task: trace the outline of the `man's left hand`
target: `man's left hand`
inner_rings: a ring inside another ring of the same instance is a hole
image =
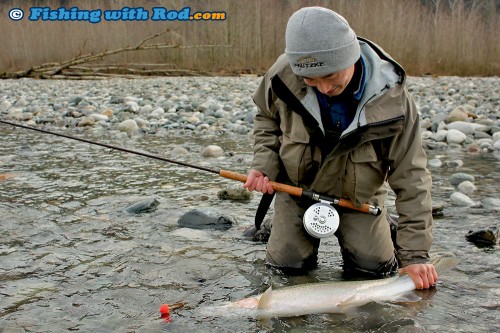
[[[416,289],[427,289],[435,285],[437,281],[438,277],[435,267],[431,264],[412,264],[399,269],[399,274],[408,274],[411,278],[415,284]]]

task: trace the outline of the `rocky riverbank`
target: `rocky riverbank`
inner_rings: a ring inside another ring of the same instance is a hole
[[[253,117],[257,110],[251,98],[261,78],[255,77],[169,77],[141,80],[116,79],[103,81],[62,81],[22,79],[0,81],[0,114],[3,119],[21,121],[27,125],[48,125],[52,127],[83,128],[94,131],[114,131],[117,136],[148,134],[162,135],[166,132],[183,129],[196,132],[248,134],[252,129]],[[498,89],[500,78],[469,78],[447,77],[431,78],[409,77],[408,90],[412,93],[421,113],[423,138],[427,149],[444,149],[450,145],[460,145],[472,151],[494,151],[500,149],[499,134],[494,134],[500,130],[500,93]]]
[[[189,132],[200,136],[241,135],[243,140],[250,140],[254,116],[257,110],[251,98],[261,78],[257,77],[171,77],[148,79],[115,79],[99,81],[68,81],[23,79],[0,81],[0,119],[15,121],[30,126],[67,129],[97,135],[106,132],[115,139],[119,140],[141,135],[168,136],[182,136]],[[500,78],[418,77],[408,77],[408,87],[420,111],[423,145],[427,150],[442,151],[457,149],[472,154],[498,154],[500,150]],[[457,193],[450,198],[451,203],[461,206],[476,206],[480,204],[467,196],[475,190],[473,175],[460,173],[450,183],[457,188]],[[438,158],[431,158],[428,165],[432,168],[438,168],[442,166],[459,168],[464,163],[460,160],[442,161]],[[216,157],[225,154],[221,148],[208,142],[202,153],[203,157]],[[169,154],[186,154],[185,150],[181,147],[172,150]]]

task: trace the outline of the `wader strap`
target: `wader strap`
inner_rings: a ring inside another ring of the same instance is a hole
[[[276,192],[274,192],[271,194],[267,193],[263,194],[255,215],[255,227],[257,231],[259,230],[267,212],[274,197]]]
[[[314,138],[316,143],[320,144],[324,141],[324,137],[322,132],[317,121],[307,110],[297,97],[290,90],[281,79],[277,74],[271,80],[272,89],[276,96],[284,102],[295,112],[301,116],[305,127],[309,135]]]

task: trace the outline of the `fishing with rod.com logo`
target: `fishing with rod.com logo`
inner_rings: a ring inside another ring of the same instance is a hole
[[[48,7],[30,7],[28,13],[19,8],[11,8],[8,13],[10,19],[14,21],[19,21],[26,17],[30,21],[86,21],[90,23],[98,23],[102,21],[194,21],[224,21],[226,18],[226,12],[220,11],[194,11],[189,7],[185,7],[179,10],[162,7],[154,7],[149,10],[142,7],[124,7],[120,9],[103,10],[99,9],[88,10],[76,7],[68,8],[62,7],[55,9]]]

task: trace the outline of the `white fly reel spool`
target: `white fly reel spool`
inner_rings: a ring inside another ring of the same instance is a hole
[[[305,229],[308,233],[310,235],[317,238],[322,238],[327,237],[334,234],[338,228],[340,219],[338,213],[330,204],[322,202],[314,204],[307,209],[304,214],[303,219],[303,224]]]

